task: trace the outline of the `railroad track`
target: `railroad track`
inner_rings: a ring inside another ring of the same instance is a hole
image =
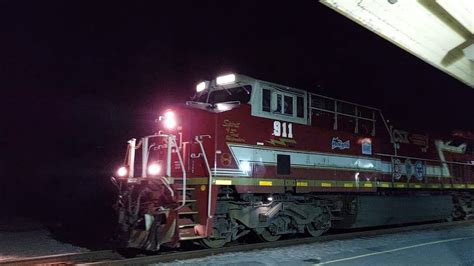
[[[255,250],[267,248],[274,248],[329,241],[388,234],[418,230],[422,230],[442,228],[446,227],[473,224],[474,220],[469,220],[465,221],[436,223],[390,228],[343,233],[333,234],[317,237],[298,238],[273,242],[268,242],[249,244],[244,244],[214,249],[205,249],[186,251],[179,251],[165,252],[159,255],[155,255],[132,258],[124,258],[117,253],[110,250],[49,256],[6,261],[0,262],[0,265],[7,265],[60,264],[75,264],[98,265],[139,265],[173,261],[199,258],[231,252],[238,252]]]
[[[45,256],[25,258],[0,261],[0,265],[32,265],[67,264],[92,263],[93,262],[112,260],[119,260],[124,258],[112,250],[103,250],[101,251],[95,251],[79,253],[58,254],[58,255]]]

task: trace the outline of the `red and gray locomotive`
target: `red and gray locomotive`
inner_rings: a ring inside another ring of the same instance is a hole
[[[116,206],[123,243],[126,247],[157,251],[161,246],[178,247],[184,240],[197,242],[206,247],[217,248],[251,233],[266,241],[274,241],[285,235],[305,234],[317,237],[331,228],[351,228],[453,219],[466,219],[473,215],[474,187],[474,136],[467,132],[458,132],[446,137],[434,137],[400,129],[388,124],[379,109],[311,93],[301,90],[236,74],[230,74],[199,83],[193,100],[166,110],[159,116],[157,133],[129,141],[125,161],[113,181],[118,188],[119,195]]]

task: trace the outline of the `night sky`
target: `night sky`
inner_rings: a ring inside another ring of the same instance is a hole
[[[453,129],[474,130],[473,106],[474,90],[407,53],[316,1],[198,1],[74,1],[1,1],[0,6],[0,82],[2,105],[0,180],[0,203],[18,212],[35,206],[32,211],[45,216],[57,215],[98,206],[109,207],[112,188],[108,180],[123,159],[126,140],[153,132],[154,120],[161,109],[189,99],[199,81],[232,72],[381,108],[386,117],[402,128],[412,128],[427,132],[449,131]]]

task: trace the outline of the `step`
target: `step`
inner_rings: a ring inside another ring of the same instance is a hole
[[[200,224],[195,223],[190,223],[188,224],[183,224],[179,225],[179,228],[186,228],[193,227]]]
[[[188,187],[185,189],[191,191],[195,190],[195,188]],[[183,190],[183,187],[175,187],[176,190]]]
[[[189,203],[196,202],[196,200],[190,199],[186,199],[186,203]],[[179,199],[178,202],[183,202],[183,199]]]
[[[178,215],[185,215],[198,214],[198,212],[196,211],[187,211],[179,212],[178,210]]]
[[[175,198],[178,200],[182,200],[184,198],[187,200],[185,201],[189,201],[193,199],[194,198],[193,195],[183,194],[179,193],[175,195]]]
[[[179,238],[182,240],[187,240],[198,239],[202,237],[197,234],[196,233],[194,227],[193,228],[189,227],[185,228],[183,228],[179,229]]]
[[[179,238],[181,240],[194,240],[206,238],[203,236],[184,236]]]
[[[180,208],[179,207],[178,212],[185,212],[192,211],[194,210],[189,207],[191,206],[184,206]]]
[[[179,237],[189,237],[196,236],[196,233],[194,227],[193,228],[189,227],[185,228],[180,228],[179,231]]]

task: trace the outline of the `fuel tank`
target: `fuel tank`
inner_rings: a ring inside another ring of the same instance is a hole
[[[451,195],[435,195],[423,194],[421,195],[404,195],[376,196],[364,195],[351,197],[350,200],[345,200],[342,220],[333,222],[333,228],[355,228],[412,223],[445,220],[451,216],[454,207]]]

